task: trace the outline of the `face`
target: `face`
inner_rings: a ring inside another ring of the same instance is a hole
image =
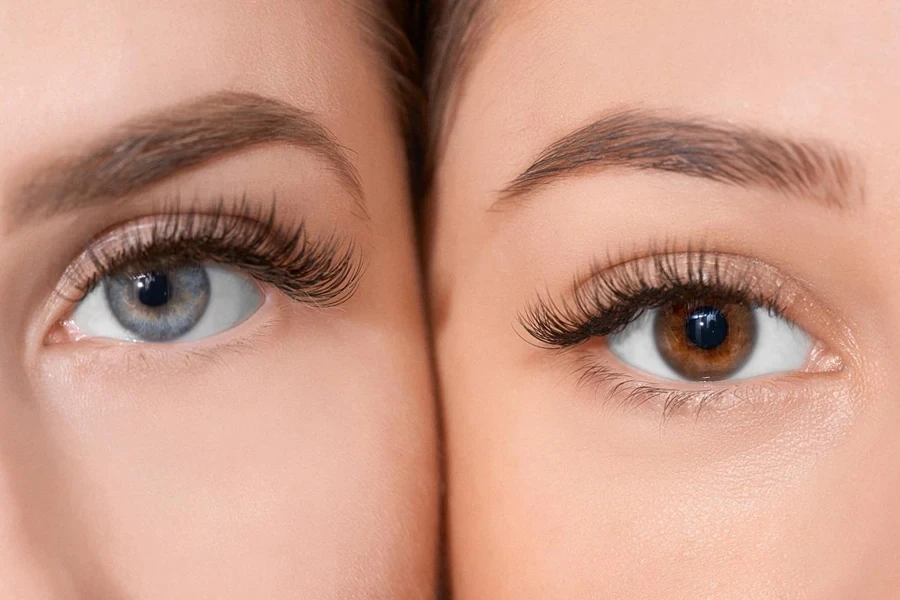
[[[6,2],[0,13],[0,113],[0,290],[0,592],[2,597],[213,597],[421,598],[432,590],[437,508],[432,402],[411,231],[403,140],[370,22],[373,6],[293,0],[252,8],[242,2]]]
[[[900,586],[900,516],[893,502],[900,490],[900,441],[896,435],[897,404],[900,270],[896,266],[900,124],[897,117],[900,11],[834,2],[567,2],[482,2],[487,34],[457,86],[458,103],[445,124],[429,220],[429,273],[440,382],[447,434],[450,540],[454,590],[460,598],[887,597]]]

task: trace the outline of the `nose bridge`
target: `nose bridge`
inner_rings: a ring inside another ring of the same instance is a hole
[[[40,414],[14,345],[0,335],[0,598],[59,598],[72,597],[69,578],[55,551],[61,517],[55,482],[53,454],[49,440],[43,431]]]

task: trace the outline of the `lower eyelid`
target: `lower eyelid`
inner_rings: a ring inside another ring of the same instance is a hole
[[[801,399],[814,388],[823,390],[844,381],[845,369],[839,357],[828,353],[822,344],[815,345],[809,367],[802,370],[743,380],[708,382],[675,381],[658,379],[621,363],[609,350],[604,339],[596,339],[578,348],[575,354],[562,354],[558,357],[570,365],[565,369],[574,375],[577,390],[603,408],[628,412],[636,410],[648,412],[667,421],[674,417],[690,417],[693,421],[702,413],[713,419],[719,414],[779,410],[772,404],[784,402],[786,397]]]

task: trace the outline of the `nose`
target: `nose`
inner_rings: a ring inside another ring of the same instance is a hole
[[[75,580],[63,557],[67,527],[66,507],[59,490],[56,463],[50,439],[42,425],[41,411],[29,390],[28,380],[11,343],[0,335],[0,598],[19,599],[76,598]]]

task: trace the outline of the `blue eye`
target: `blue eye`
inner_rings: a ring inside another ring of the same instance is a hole
[[[111,311],[120,324],[143,340],[159,342],[176,339],[187,333],[200,321],[208,306],[210,294],[210,281],[204,268],[190,265],[175,268],[168,271],[154,271],[133,276],[121,275],[109,277],[103,284],[106,300]]]
[[[73,313],[71,322],[84,336],[110,338],[138,342],[181,342],[201,339],[233,327],[252,315],[262,303],[262,294],[256,285],[245,276],[221,266],[185,264],[136,274],[106,276],[79,304]]]

